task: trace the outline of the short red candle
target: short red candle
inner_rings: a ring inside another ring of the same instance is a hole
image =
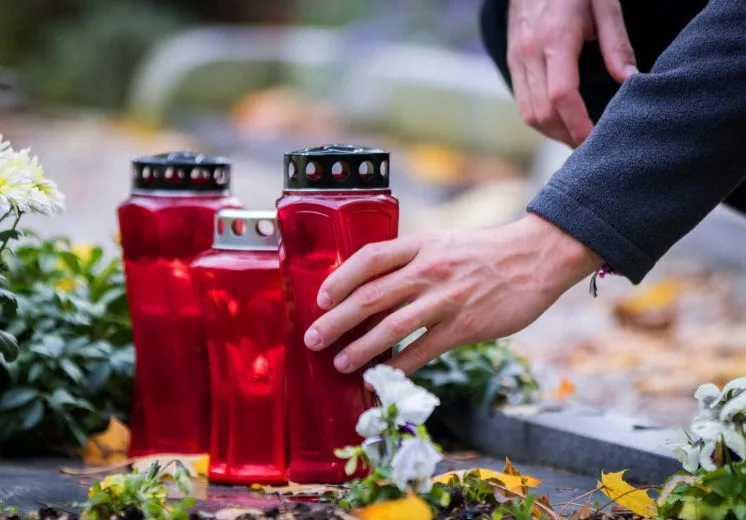
[[[217,215],[214,250],[201,254],[190,266],[205,324],[209,357],[212,408],[209,477],[210,481],[234,484],[279,484],[287,481],[287,456],[285,400],[285,350],[286,320],[279,267],[274,213],[233,210],[225,210]]]

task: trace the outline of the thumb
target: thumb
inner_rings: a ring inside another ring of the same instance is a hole
[[[599,42],[606,67],[612,77],[617,81],[621,83],[633,74],[638,72],[635,56],[628,36],[619,0],[592,0],[594,18]]]

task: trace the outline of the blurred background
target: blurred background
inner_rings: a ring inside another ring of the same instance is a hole
[[[531,195],[567,157],[569,150],[544,139],[520,121],[510,94],[482,47],[478,21],[480,0],[270,0],[0,0],[0,131],[16,148],[33,147],[49,177],[58,182],[68,199],[68,211],[62,218],[26,220],[43,235],[65,234],[82,243],[102,243],[115,252],[115,207],[129,195],[129,162],[134,156],[184,149],[229,155],[234,163],[234,192],[248,208],[270,208],[282,187],[282,152],[333,141],[382,147],[392,152],[392,186],[402,205],[401,233],[502,224],[519,216]],[[615,278],[602,280],[600,297],[594,301],[582,283],[533,326],[513,339],[517,350],[527,355],[549,399],[638,416],[658,425],[686,422],[695,408],[691,394],[701,382],[723,382],[746,373],[745,241],[741,218],[720,209],[672,251],[639,289]]]

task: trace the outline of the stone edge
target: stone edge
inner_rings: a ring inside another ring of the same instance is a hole
[[[649,484],[661,484],[671,475],[682,468],[680,463],[664,445],[677,439],[677,430],[646,426],[633,419],[615,415],[573,410],[544,411],[526,415],[513,414],[490,410],[465,407],[447,407],[442,415],[452,431],[461,441],[488,455],[501,458],[507,457],[518,463],[543,465],[592,476],[600,476],[602,471],[611,472],[626,470],[625,479],[633,482]]]

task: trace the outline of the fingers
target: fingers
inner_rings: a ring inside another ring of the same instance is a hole
[[[402,269],[369,282],[356,289],[345,299],[322,316],[306,331],[304,339],[306,346],[313,350],[320,350],[330,345],[343,334],[359,324],[367,318],[374,315],[397,307],[406,301],[417,293],[417,287],[413,282],[414,278],[408,273],[406,269]]]
[[[540,15],[535,12],[520,11],[520,6],[511,3],[509,23],[508,62],[513,80],[515,97],[520,114],[526,123],[552,138],[574,147],[580,144],[592,130],[592,123],[579,92],[578,58],[584,40],[582,29],[576,21],[571,30],[564,29],[561,22],[554,21],[539,23]]]
[[[565,123],[555,108],[552,98],[548,95],[547,68],[543,54],[530,56],[527,61],[526,74],[528,78],[528,88],[530,92],[534,118],[532,126],[542,131],[548,136],[559,141],[572,145],[575,143],[569,127]]]
[[[445,323],[441,323],[431,328],[424,334],[405,348],[392,360],[388,364],[393,367],[401,369],[405,374],[409,374],[424,366],[429,362],[456,345],[453,340],[451,331]]]
[[[398,239],[390,241],[368,244],[353,255],[338,268],[322,283],[317,296],[317,305],[323,310],[330,309],[348,297],[352,291],[359,287],[369,280],[381,274],[389,272],[408,263],[417,255],[418,243],[412,239]]]
[[[603,57],[608,71],[615,80],[621,83],[634,73],[638,72],[635,55],[626,29],[619,0],[593,0],[593,10],[597,33]]]
[[[334,363],[337,370],[347,373],[358,369],[383,352],[391,348],[414,332],[437,322],[442,315],[442,309],[434,297],[424,297],[396,311],[385,318],[365,335],[352,343],[336,356]],[[421,338],[412,343],[417,343]],[[404,350],[408,350],[411,346]]]
[[[578,60],[582,45],[582,41],[567,40],[562,48],[551,47],[547,49],[546,59],[547,73],[547,96],[549,101],[562,121],[562,125],[570,136],[571,146],[576,146],[583,142],[592,129],[593,125],[584,102],[579,91],[580,82]]]

